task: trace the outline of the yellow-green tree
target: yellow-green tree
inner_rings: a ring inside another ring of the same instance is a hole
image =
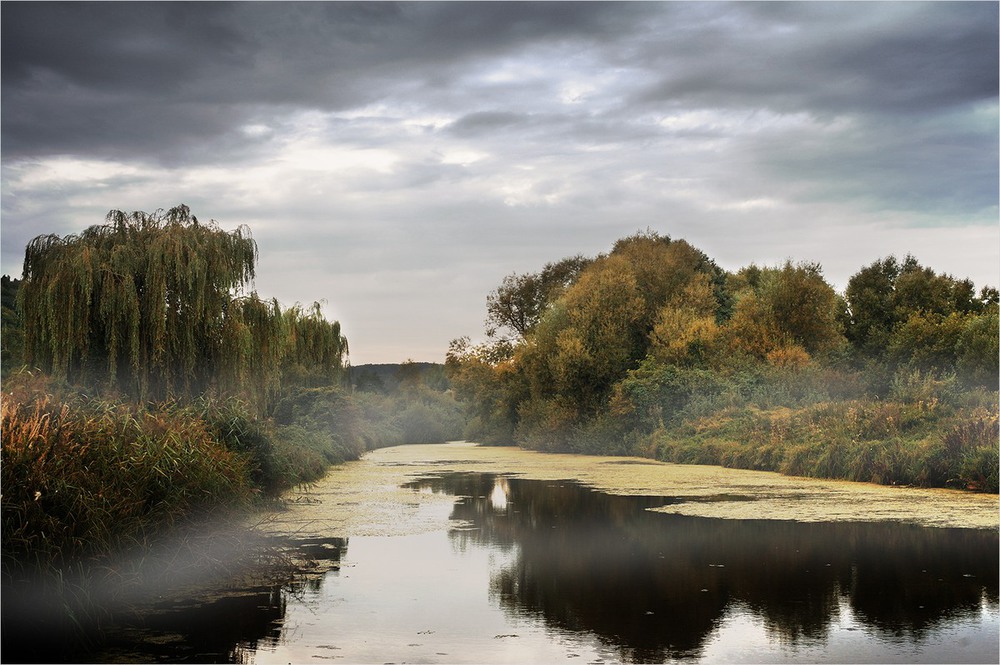
[[[246,226],[224,232],[215,222],[201,223],[184,204],[162,213],[110,211],[104,224],[90,227],[76,236],[40,235],[27,245],[18,304],[23,316],[26,362],[65,380],[110,388],[141,400],[202,394],[208,391],[244,395],[260,405],[279,384],[282,359],[288,354],[289,331],[298,343],[312,319],[296,314],[285,318],[276,301],[265,301],[247,290],[253,280],[258,250]],[[347,349],[336,325],[336,334],[320,335],[309,361],[326,354],[328,364],[341,366]]]
[[[766,359],[777,365],[801,364],[813,356],[834,351],[844,343],[839,317],[841,302],[834,290],[825,280],[818,264],[810,263],[793,264],[789,261],[779,268],[760,268],[753,266],[743,270],[734,282],[746,285],[738,295],[732,318],[726,324],[723,334],[732,350],[761,359]]]
[[[529,377],[532,399],[545,401],[546,409],[535,404],[528,410],[538,421],[567,420],[570,413],[587,418],[605,409],[613,386],[650,353],[670,357],[696,353],[697,345],[712,336],[720,310],[724,273],[699,250],[682,240],[676,241],[649,231],[618,240],[610,254],[596,258],[549,308],[514,357],[519,368]]]

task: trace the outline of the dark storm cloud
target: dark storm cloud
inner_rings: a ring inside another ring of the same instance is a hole
[[[4,85],[19,88],[44,79],[46,72],[70,85],[113,92],[167,94],[178,91],[185,81],[195,76],[207,65],[237,66],[247,58],[249,43],[231,28],[221,24],[231,12],[227,6],[205,3],[186,5],[151,3],[5,3],[2,10],[3,26],[3,71]]]
[[[392,95],[430,94],[448,87],[456,71],[473,66],[479,58],[510,52],[536,41],[613,36],[650,8],[599,3],[567,4],[505,3],[145,3],[3,3],[3,139],[7,156],[84,151],[117,155],[131,151],[143,155],[156,142],[169,151],[219,135],[267,107],[277,110],[298,107],[337,110],[371,103]],[[214,105],[216,116],[204,109]]]
[[[642,58],[652,70],[660,70],[655,82],[634,97],[637,101],[710,106],[766,108],[782,112],[887,112],[918,113],[997,97],[998,7],[996,3],[733,3],[708,16],[700,16],[676,33],[665,27],[667,39],[645,43]]]
[[[3,139],[6,158],[30,154],[88,153],[165,160],[227,158],[228,154],[197,150],[210,140],[230,138],[220,148],[248,149],[233,133],[240,125],[293,108],[343,110],[390,99],[461,112],[465,116],[450,127],[455,134],[539,124],[514,115],[545,110],[534,108],[552,80],[523,77],[504,84],[468,81],[482,63],[545,46],[552,61],[589,54],[599,67],[619,68],[620,105],[630,101],[641,108],[712,107],[822,113],[885,111],[915,113],[997,96],[997,5],[993,3],[818,3],[362,3],[3,3]]]

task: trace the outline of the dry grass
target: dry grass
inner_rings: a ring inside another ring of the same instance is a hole
[[[134,545],[148,545],[157,535],[189,520],[221,509],[246,505],[254,494],[248,478],[248,458],[219,444],[207,430],[203,421],[179,409],[146,410],[120,403],[77,396],[65,399],[43,392],[44,384],[23,382],[2,394],[2,509],[4,565],[38,569],[107,556]]]

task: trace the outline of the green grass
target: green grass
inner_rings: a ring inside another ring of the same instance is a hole
[[[862,399],[797,407],[727,409],[695,419],[685,420],[655,432],[651,437],[658,458],[665,461],[722,465],[735,468],[778,471],[786,474],[888,484],[957,488],[997,493],[998,414],[995,401],[991,406],[965,406],[925,400],[909,401]]]

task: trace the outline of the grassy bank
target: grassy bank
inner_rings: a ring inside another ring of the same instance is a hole
[[[248,505],[254,494],[252,456],[230,449],[216,438],[207,422],[186,410],[167,406],[151,412],[113,401],[89,399],[85,396],[62,397],[44,392],[45,383],[22,384],[4,392],[2,406],[3,426],[2,505],[4,562],[7,566],[18,565],[34,570],[107,555],[125,548],[148,543],[159,533],[193,518]]]
[[[691,400],[670,424],[657,428],[645,441],[647,451],[665,461],[712,464],[736,468],[778,471],[786,474],[887,484],[953,488],[997,493],[998,489],[998,392],[960,386],[953,376],[906,372],[897,374],[883,400],[868,394],[853,395],[842,387],[836,391],[802,391],[798,399],[766,400],[736,400],[722,395],[710,400]],[[795,388],[798,382],[809,382],[809,376],[785,376],[785,386]]]
[[[666,461],[717,465],[734,468],[779,471],[783,474],[922,487],[947,487],[989,492],[998,492],[997,405],[950,409],[948,414],[940,414],[936,405],[856,400],[797,408],[755,409],[749,408],[728,410],[657,431],[649,438],[656,458]]]
[[[1000,443],[997,390],[963,384],[952,374],[903,370],[889,376],[820,367],[753,369],[724,375],[696,369],[663,368],[650,363],[631,373],[620,385],[608,412],[589,420],[536,419],[524,427],[525,410],[518,411],[523,421],[514,437],[520,445],[541,451],[643,456],[663,461],[780,472],[789,475],[924,487],[938,487],[997,493]],[[881,398],[869,385],[873,377],[879,380]]]

